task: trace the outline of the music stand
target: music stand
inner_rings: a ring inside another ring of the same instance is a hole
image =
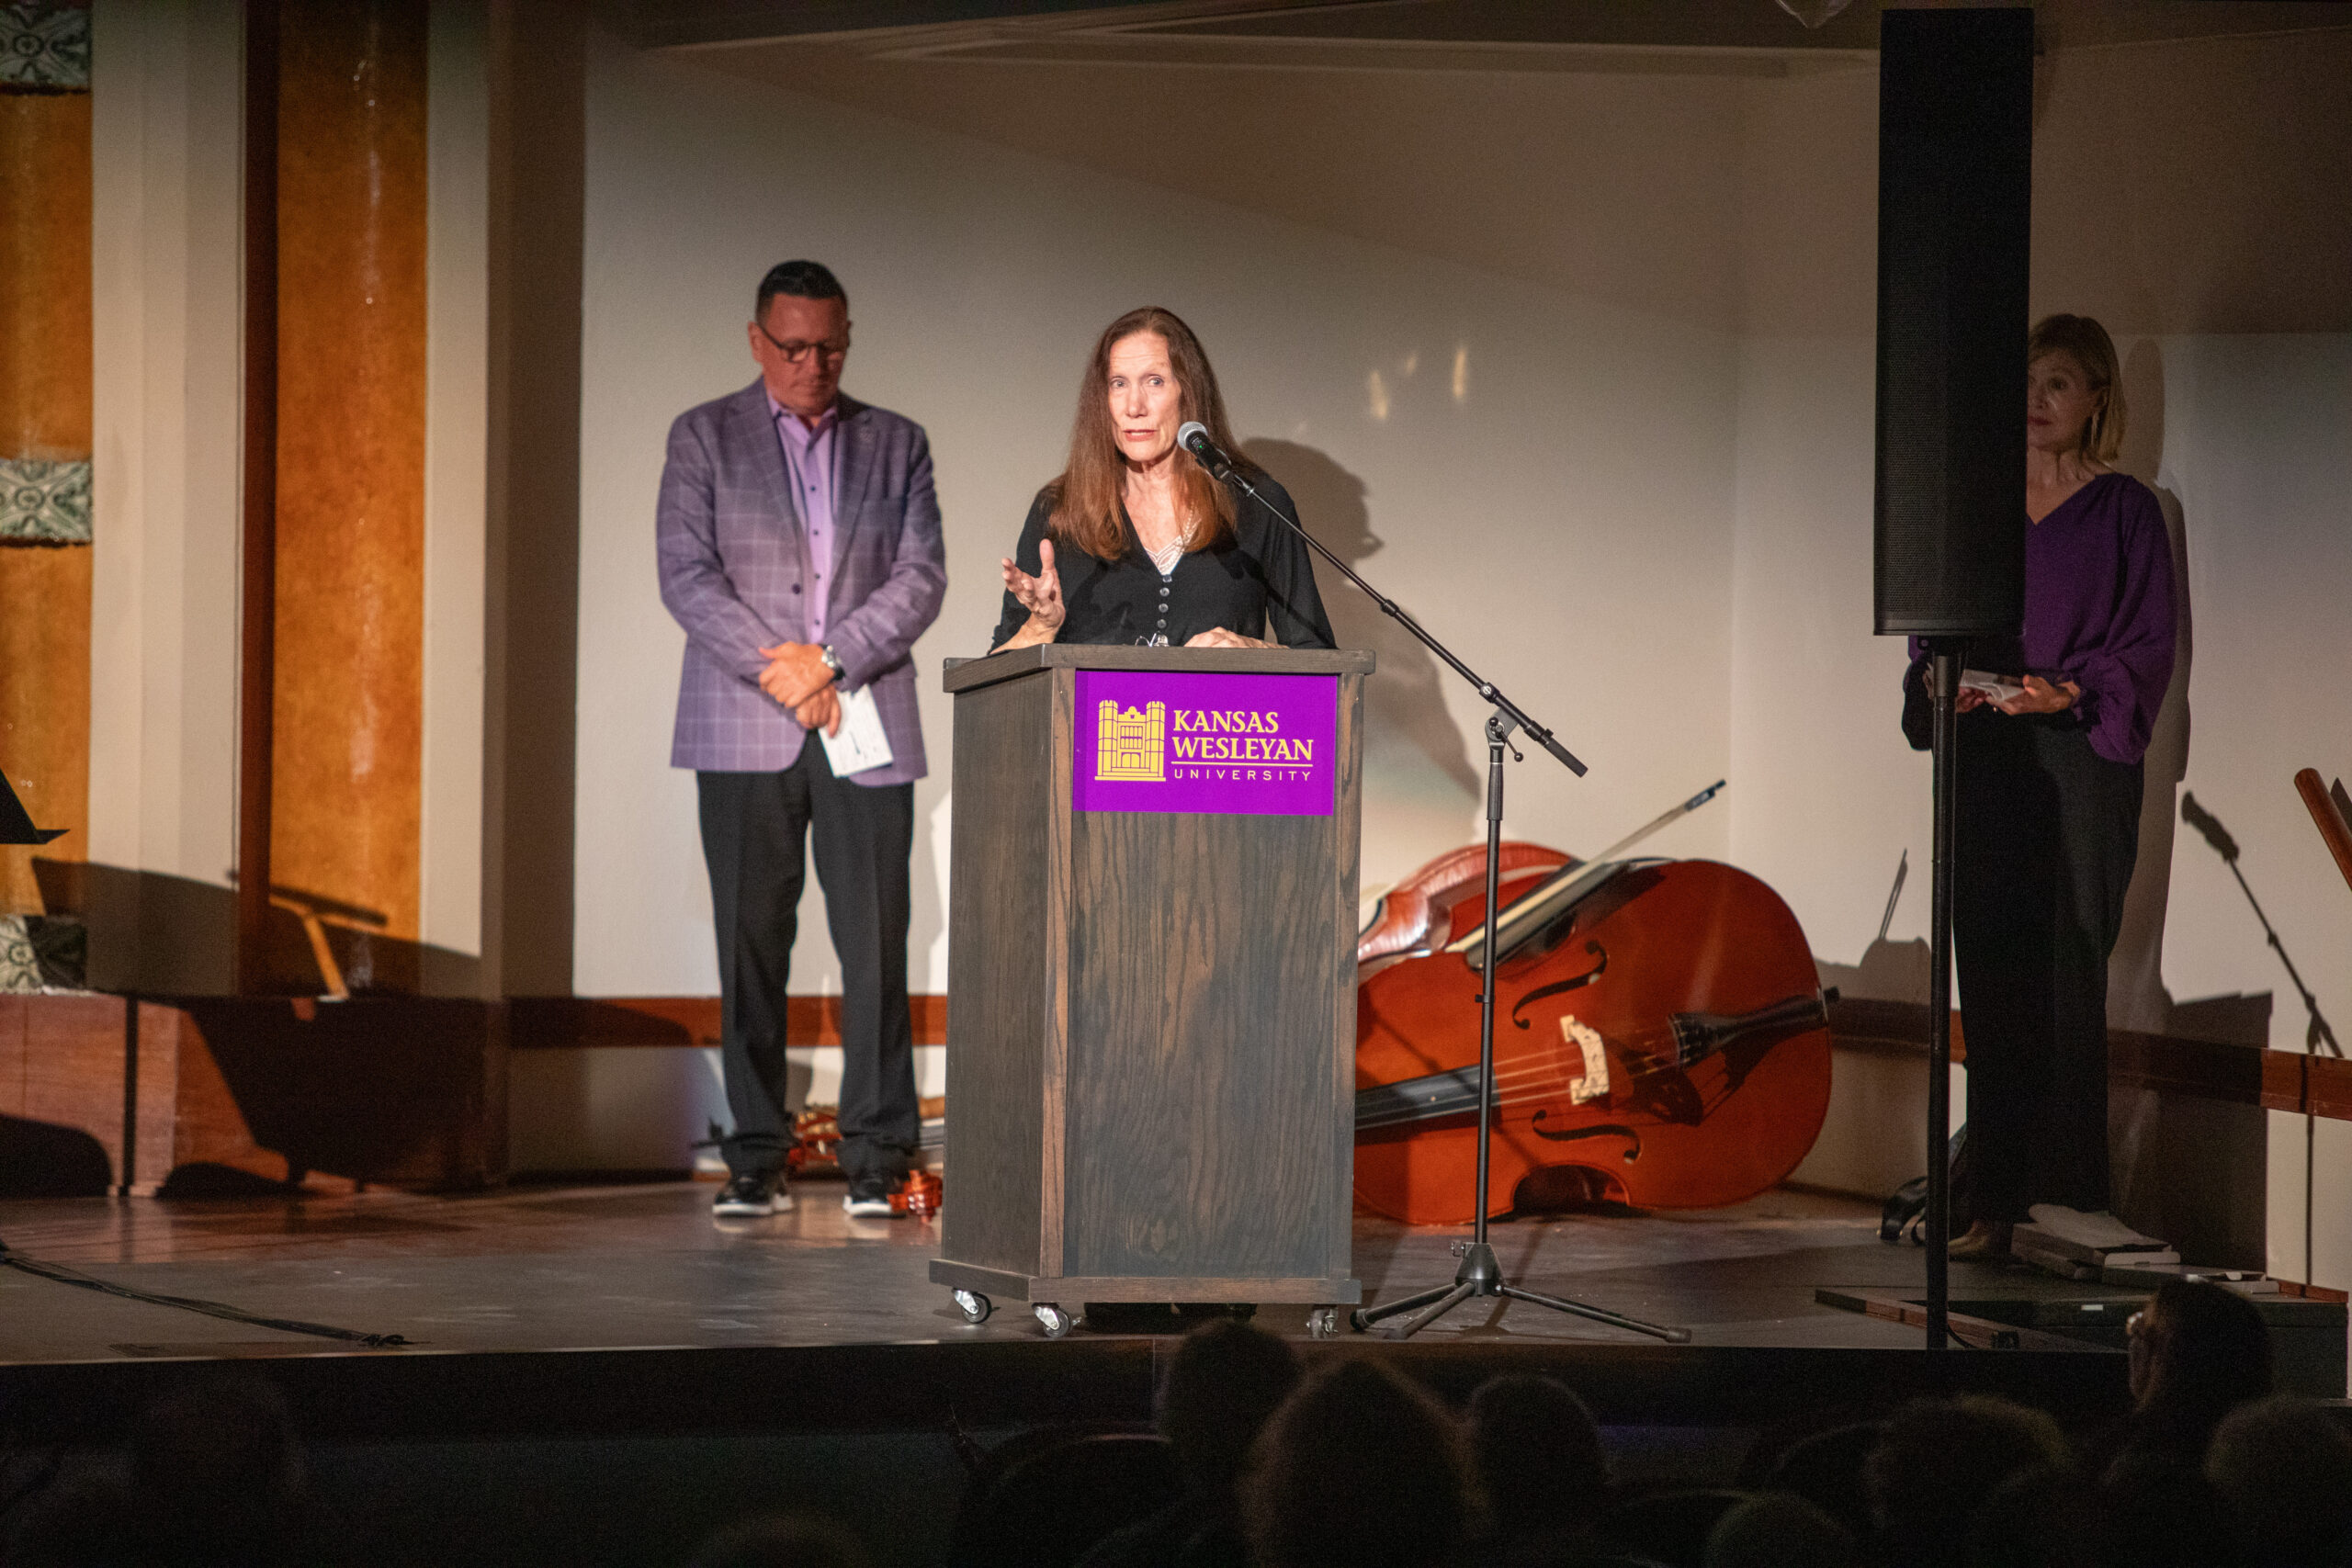
[[[45,844],[62,835],[68,829],[41,829],[35,826],[5,773],[5,770],[0,770],[0,845],[30,846]]]

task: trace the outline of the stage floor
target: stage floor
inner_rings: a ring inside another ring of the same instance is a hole
[[[254,1377],[281,1393],[338,1507],[421,1563],[522,1565],[663,1561],[714,1523],[803,1497],[851,1517],[895,1519],[900,1562],[940,1562],[973,1446],[1041,1425],[1145,1423],[1174,1336],[1079,1330],[1054,1341],[1015,1303],[973,1326],[927,1277],[938,1228],[924,1222],[850,1220],[838,1181],[802,1184],[795,1212],[763,1221],[713,1223],[710,1184],[519,1185],[482,1193],[0,1201],[0,1237],[16,1255],[133,1289],[408,1341],[402,1348],[368,1350],[0,1269],[0,1419],[17,1440],[100,1461],[141,1404],[191,1377]],[[1299,1339],[1305,1356],[1380,1358],[1457,1404],[1497,1371],[1542,1371],[1570,1381],[1596,1412],[1622,1478],[1656,1484],[1726,1484],[1754,1442],[1880,1413],[1919,1395],[1979,1391],[2033,1403],[2080,1431],[2113,1419],[2129,1402],[2120,1329],[2109,1346],[2026,1329],[2010,1350],[1924,1354],[1920,1328],[1822,1303],[1824,1291],[1888,1304],[1922,1292],[1925,1253],[1877,1241],[1873,1204],[1780,1190],[1735,1208],[1681,1214],[1618,1212],[1499,1223],[1492,1241],[1517,1283],[1692,1331],[1679,1347],[1520,1304],[1473,1303],[1406,1344],[1352,1333],[1307,1344],[1306,1308],[1265,1306],[1257,1321]],[[1355,1268],[1373,1303],[1451,1280],[1458,1230],[1419,1230],[1363,1219],[1355,1230]],[[1995,1265],[1954,1265],[1954,1303],[2031,1300],[2043,1309],[2117,1293]],[[2343,1319],[2332,1317],[2335,1387],[2341,1388]],[[453,1556],[444,1528],[469,1544]]]
[[[0,1237],[16,1255],[144,1292],[232,1305],[246,1314],[403,1339],[400,1348],[371,1349],[85,1289],[0,1268],[0,1408],[24,1438],[85,1450],[116,1441],[133,1410],[185,1379],[227,1370],[273,1383],[313,1443],[337,1452],[530,1450],[557,1443],[850,1441],[894,1432],[925,1453],[953,1432],[1001,1433],[1046,1423],[1145,1423],[1175,1335],[1080,1329],[1053,1341],[1017,1303],[974,1326],[927,1276],[938,1229],[925,1221],[854,1221],[842,1213],[840,1182],[804,1183],[794,1213],[762,1221],[713,1223],[708,1183],[522,1185],[477,1193],[0,1201]],[[1498,1371],[1539,1371],[1567,1378],[1624,1444],[1667,1455],[1660,1473],[1716,1477],[1758,1431],[1877,1413],[1920,1394],[1973,1391],[2025,1399],[2081,1427],[2112,1418],[2126,1404],[2125,1359],[2116,1348],[2027,1329],[2009,1352],[1923,1355],[1920,1328],[1822,1303],[1824,1290],[1890,1303],[1921,1292],[1925,1254],[1877,1241],[1872,1204],[1781,1190],[1730,1209],[1679,1214],[1622,1212],[1508,1221],[1491,1233],[1506,1273],[1529,1288],[1692,1332],[1680,1346],[1517,1303],[1474,1302],[1406,1343],[1353,1332],[1309,1344],[1306,1306],[1263,1306],[1259,1324],[1299,1339],[1307,1357],[1375,1356],[1456,1403]],[[1374,1303],[1451,1280],[1459,1230],[1357,1222],[1355,1267]],[[1954,1298],[2093,1291],[1998,1267],[1954,1265]]]
[[[793,1213],[763,1220],[713,1223],[707,1183],[526,1187],[450,1198],[377,1190],[349,1196],[195,1200],[92,1199],[0,1203],[0,1239],[22,1256],[80,1269],[144,1292],[231,1303],[253,1314],[403,1337],[420,1353],[978,1343],[1042,1337],[1026,1310],[1009,1303],[983,1325],[968,1325],[925,1270],[938,1246],[934,1223],[851,1219],[841,1211],[839,1183],[808,1181]],[[1695,1346],[1879,1349],[1917,1347],[1917,1330],[1816,1303],[1820,1286],[1917,1290],[1923,1254],[1877,1241],[1873,1207],[1846,1199],[1779,1190],[1734,1208],[1681,1214],[1626,1213],[1509,1221],[1492,1229],[1505,1270],[1527,1287],[1691,1330]],[[345,1345],[86,1292],[14,1270],[0,1270],[0,1364],[348,1354]],[[1450,1279],[1450,1244],[1468,1232],[1357,1221],[1356,1268],[1374,1303]],[[1522,1305],[1479,1302],[1424,1331],[1425,1341],[1649,1343],[1623,1332]],[[1258,1321],[1278,1332],[1305,1335],[1305,1308],[1265,1307]]]

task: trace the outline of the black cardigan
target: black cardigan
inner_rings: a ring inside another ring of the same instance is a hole
[[[1173,647],[1215,627],[1290,647],[1332,649],[1336,642],[1317,588],[1306,545],[1259,501],[1238,494],[1235,538],[1182,557],[1169,582],[1163,583],[1122,507],[1127,549],[1118,559],[1106,561],[1057,540],[1056,569],[1067,614],[1056,640],[1070,644],[1136,644],[1162,634]],[[1042,491],[1029,510],[1013,558],[1023,571],[1037,576],[1052,504]],[[1001,647],[1028,623],[1029,614],[1008,590],[990,649]],[[1272,502],[1296,516],[1289,496],[1271,477],[1252,480]]]

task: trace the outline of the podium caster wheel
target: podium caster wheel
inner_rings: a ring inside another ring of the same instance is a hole
[[[989,1297],[967,1289],[957,1289],[952,1292],[952,1298],[968,1324],[976,1325],[983,1323],[992,1314],[993,1306]]]
[[[1307,1315],[1307,1330],[1310,1337],[1317,1340],[1336,1337],[1338,1331],[1336,1308],[1328,1306],[1312,1309]]]
[[[1033,1306],[1033,1314],[1048,1339],[1057,1339],[1066,1336],[1074,1325],[1074,1318],[1054,1303],[1037,1303]]]

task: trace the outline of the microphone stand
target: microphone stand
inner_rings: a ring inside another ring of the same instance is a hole
[[[2221,821],[2196,802],[2192,792],[2184,792],[2180,808],[2181,818],[2198,830],[2231,869],[2266,933],[2268,945],[2278,954],[2305,1006],[2309,1019],[2301,1069],[2301,1098],[2305,1110],[2306,1132],[2305,1181],[2302,1194],[2304,1271],[2306,1282],[2315,1279],[2313,1219],[2316,1154],[2316,1114],[2309,1087],[2311,1061],[2324,1048],[2328,1055],[2340,1059],[2345,1055],[2313,994],[2304,983],[2238,865],[2241,848]]]
[[[1360,1333],[1390,1317],[1405,1317],[1387,1334],[1401,1341],[1472,1298],[1499,1296],[1678,1343],[1690,1341],[1690,1330],[1651,1324],[1590,1305],[1528,1291],[1507,1280],[1488,1240],[1489,1153],[1492,1115],[1500,847],[1504,789],[1504,753],[1525,760],[1510,738],[1520,729],[1578,777],[1588,770],[1552,733],[1468,666],[1406,612],[1258,491],[1204,434],[1184,441],[1185,447],[1216,477],[1255,499],[1494,707],[1485,725],[1489,761],[1487,797],[1486,938],[1481,943],[1478,1120],[1473,1237],[1453,1247],[1462,1261],[1452,1282],[1349,1315],[1351,1325]]]

